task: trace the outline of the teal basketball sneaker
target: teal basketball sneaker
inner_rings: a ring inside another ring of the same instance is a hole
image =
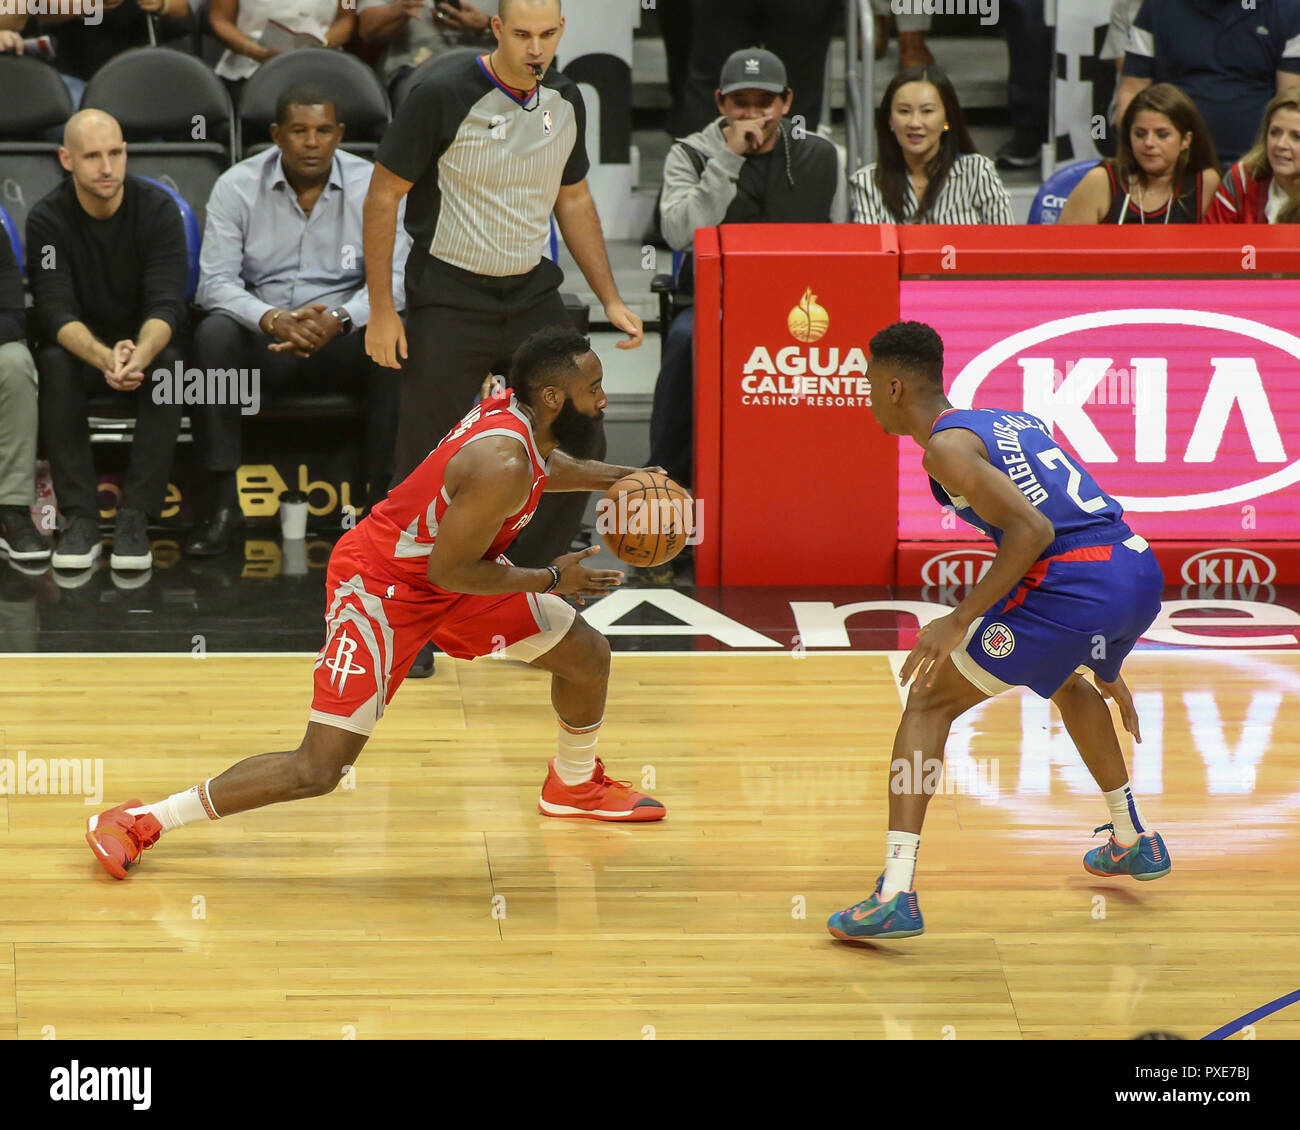
[[[867,899],[831,916],[827,923],[828,931],[836,938],[847,941],[912,937],[924,933],[924,923],[918,904],[915,890],[901,891],[887,901],[882,901],[880,896],[884,875],[878,878],[875,890]]]
[[[1141,834],[1136,842],[1126,847],[1119,844],[1114,835],[1114,825],[1109,823],[1094,829],[1094,835],[1107,829],[1111,832],[1107,843],[1086,853],[1083,862],[1084,869],[1094,875],[1109,877],[1128,875],[1139,881],[1150,881],[1167,875],[1171,869],[1169,853],[1160,835],[1154,831]]]

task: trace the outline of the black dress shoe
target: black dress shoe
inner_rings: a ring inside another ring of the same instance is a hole
[[[407,673],[407,679],[419,679],[432,677],[434,672],[436,649],[432,642],[426,642]]]
[[[199,525],[183,550],[188,557],[208,557],[222,555],[230,549],[235,534],[245,526],[242,513],[237,509],[223,507],[217,510],[214,515]]]

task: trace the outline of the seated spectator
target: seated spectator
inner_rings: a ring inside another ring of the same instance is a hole
[[[188,0],[102,0],[101,20],[92,24],[83,18],[80,8],[61,14],[41,14],[37,20],[37,34],[52,36],[54,43],[54,63],[73,94],[74,104],[79,104],[82,91],[98,69],[111,58],[127,49],[151,45],[149,21],[154,20],[154,40],[159,44],[192,36],[195,24]]]
[[[1230,168],[1202,222],[1208,223],[1300,223],[1300,87],[1293,87],[1275,96],[1267,106],[1254,147]]]
[[[278,49],[263,45],[261,40],[269,22],[273,20],[294,32],[314,36],[325,47],[341,47],[351,40],[356,26],[355,0],[210,0],[209,22],[213,35],[227,46],[214,70],[226,84],[236,105],[244,83],[262,64],[280,53]]]
[[[904,12],[894,15],[891,6],[891,0],[872,0],[874,15],[874,57],[879,60],[887,54],[891,21],[896,24],[899,53],[899,70],[913,66],[934,64],[934,58],[925,42],[924,36],[930,29],[931,17],[918,10],[914,13]]]
[[[694,0],[688,88],[685,99],[685,119],[688,130],[702,130],[715,118],[715,81],[726,59],[747,44],[762,44],[770,50],[779,48],[784,65],[788,68],[796,98],[791,111],[809,133],[817,131],[822,119],[825,69],[835,20],[844,7],[841,0]]]
[[[31,507],[35,501],[35,470],[38,415],[37,398],[37,371],[26,342],[26,313],[23,286],[19,266],[9,238],[0,230],[0,549],[14,562],[42,562],[49,559],[51,550],[32,522]]]
[[[1062,209],[1059,224],[1197,223],[1206,212],[1220,183],[1218,158],[1204,122],[1190,98],[1169,83],[1147,87],[1127,103],[1118,134],[1116,158],[1103,160],[1080,180]]]
[[[688,253],[678,277],[678,304],[687,303],[669,327],[654,397],[651,427],[651,464],[663,467],[673,479],[687,486],[692,480],[693,388],[693,259],[690,255],[695,229],[725,223],[788,222],[828,222],[844,218],[844,188],[835,145],[814,133],[794,142],[786,118],[794,98],[782,60],[770,52],[750,47],[732,55],[724,64],[714,102],[722,115],[702,131],[677,142],[666,156],[661,204],[663,233],[671,248]]]
[[[427,60],[459,47],[474,46],[491,47],[495,42],[490,29],[490,17],[498,13],[496,0],[485,0],[482,9],[464,0],[456,8],[443,0],[361,0],[357,6],[358,33],[362,42],[369,45],[384,45],[384,51],[377,68],[391,96],[395,85],[404,75]]]
[[[1159,81],[1177,86],[1191,98],[1205,121],[1218,156],[1227,164],[1237,161],[1251,145],[1266,106],[1274,94],[1300,83],[1300,3],[1295,0],[1252,0],[1232,3],[1227,0],[1145,0],[1133,21],[1117,99],[1117,112],[1122,120],[1129,101],[1145,87]]]
[[[152,563],[146,520],[162,511],[183,404],[159,402],[154,382],[145,380],[149,368],[171,370],[182,360],[188,258],[181,216],[172,197],[159,186],[126,174],[127,153],[118,122],[106,113],[91,108],[70,117],[58,158],[71,175],[32,207],[26,226],[27,273],[42,345],[38,352],[40,423],[56,493],[66,525],[52,558],[55,569],[90,567],[101,553],[98,492],[88,428],[87,395],[106,386],[136,409],[136,422],[130,458],[117,515],[111,564],[114,569],[145,569]]]
[[[276,146],[243,161],[221,175],[208,202],[197,303],[209,312],[195,332],[194,363],[200,370],[246,369],[259,371],[261,394],[289,385],[359,391],[367,407],[365,445],[369,490],[365,505],[382,498],[393,475],[401,372],[374,364],[365,353],[365,330],[370,314],[363,248],[362,215],[373,166],[369,161],[337,148],[345,133],[328,90],[310,82],[289,87],[279,98],[271,136]],[[237,498],[236,472],[241,462],[241,404],[208,405],[194,413],[199,463],[206,479],[199,524],[185,550],[191,556],[214,556],[225,552],[243,521]],[[391,285],[399,310],[404,309],[404,267],[410,248],[400,209]]]
[[[876,114],[877,160],[854,173],[849,184],[854,220],[859,223],[1010,224],[1014,222],[1010,199],[992,161],[975,150],[955,91],[945,72],[936,66],[915,66],[899,72],[889,84]]]

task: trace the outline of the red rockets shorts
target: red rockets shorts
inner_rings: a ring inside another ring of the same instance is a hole
[[[451,593],[392,579],[349,531],[333,548],[327,572],[326,641],[315,662],[314,691],[310,720],[369,736],[424,644],[431,640],[445,653],[466,660],[489,654],[530,662],[550,649],[568,632],[576,615],[571,605],[553,594],[523,593],[485,596]]]

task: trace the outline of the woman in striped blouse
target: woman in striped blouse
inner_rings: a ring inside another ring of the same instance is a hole
[[[900,70],[888,86],[877,113],[877,162],[859,169],[851,178],[852,217],[858,223],[1014,224],[1010,200],[991,160],[975,151],[954,89],[943,69],[932,65],[919,65]]]

